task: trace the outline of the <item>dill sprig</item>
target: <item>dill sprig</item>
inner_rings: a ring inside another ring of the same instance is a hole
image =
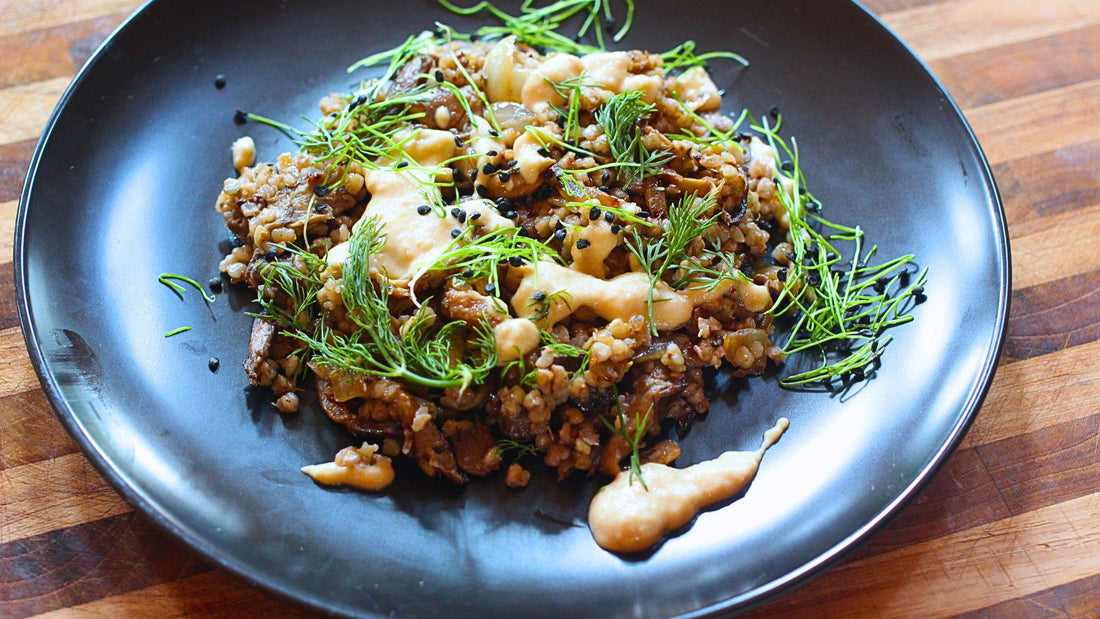
[[[780,384],[789,387],[826,384],[834,377],[861,379],[869,373],[892,338],[884,334],[887,329],[912,321],[910,310],[922,300],[928,269],[916,269],[914,254],[907,254],[874,266],[867,264],[877,252],[877,245],[865,250],[864,232],[859,226],[849,227],[829,221],[818,213],[820,203],[805,188],[805,179],[800,166],[797,141],[792,138],[790,146],[777,134],[783,120],[779,117],[774,125],[753,123],[752,128],[763,136],[771,147],[786,154],[790,161],[789,172],[777,171],[775,182],[779,199],[788,215],[790,240],[793,248],[785,286],[769,311],[776,315],[794,314],[796,318],[783,349],[785,354],[815,352],[821,361],[816,368],[780,379]],[[839,243],[852,244],[851,259],[844,260]]]
[[[604,416],[600,417],[601,421],[615,434],[619,436],[627,443],[631,450],[630,465],[628,484],[631,485],[636,477],[644,489],[648,492],[648,488],[642,474],[640,456],[640,449],[653,407],[652,402],[644,414],[635,413],[633,431],[628,431],[628,419],[621,403],[617,388],[613,388],[616,411],[616,423],[612,424]]]
[[[614,18],[610,0],[560,0],[543,7],[535,7],[532,0],[526,0],[521,6],[519,15],[513,16],[500,9],[490,2],[483,1],[467,8],[459,7],[446,0],[437,0],[443,7],[456,14],[466,16],[487,13],[498,19],[502,25],[480,27],[477,31],[478,36],[487,40],[495,40],[514,35],[519,42],[544,49],[575,54],[586,54],[605,50],[606,46],[600,22],[612,22]],[[634,0],[625,0],[627,13],[623,24],[612,37],[612,41],[619,41],[629,30],[632,24],[634,12]],[[584,18],[574,36],[570,37],[557,31],[565,22],[578,15]],[[590,31],[595,35],[595,45],[588,45],[580,42]]]
[[[666,273],[688,258],[687,248],[692,242],[701,237],[717,222],[721,214],[716,211],[717,193],[713,192],[700,199],[694,193],[684,196],[679,202],[668,205],[667,218],[660,223],[660,235],[653,237],[643,237],[636,227],[625,240],[625,246],[635,257],[643,271],[650,280],[647,302],[647,309],[651,333],[656,335],[657,330],[653,312],[654,292]]]
[[[531,443],[523,443],[510,439],[502,439],[497,442],[496,450],[498,455],[502,457],[510,453],[514,454],[514,459],[518,460],[523,457],[529,455],[536,455],[538,452],[537,446]]]
[[[642,101],[642,91],[627,91],[612,96],[595,114],[595,119],[605,133],[612,156],[621,166],[620,171],[626,173],[621,180],[623,186],[659,173],[660,167],[672,159],[673,153],[666,151],[651,151],[643,145],[641,124],[649,118],[656,110],[656,106]]]
[[[193,328],[189,326],[184,326],[171,330],[163,336],[166,338],[174,336],[184,332],[190,331]]]
[[[547,260],[561,263],[562,259],[557,251],[540,241],[522,234],[522,227],[499,228],[474,239],[470,238],[472,228],[468,227],[457,237],[435,258],[420,265],[411,280],[410,288],[415,287],[415,282],[429,272],[454,269],[464,280],[486,279],[492,286],[490,295],[500,297],[501,286],[499,266],[510,264],[530,264],[535,270],[540,261]]]
[[[312,322],[318,310],[317,293],[324,285],[321,276],[327,265],[324,259],[295,246],[272,244],[272,246],[297,257],[301,264],[301,268],[289,262],[275,261],[264,264],[259,271],[261,283],[258,287],[256,301],[264,310],[262,317],[271,320],[284,329],[296,329],[307,328]]]
[[[436,316],[424,306],[396,330],[388,307],[389,283],[384,277],[376,284],[371,276],[370,259],[384,248],[385,238],[377,219],[369,218],[358,225],[351,239],[350,255],[343,265],[343,283],[342,298],[349,317],[360,328],[350,335],[345,335],[320,323],[313,335],[301,329],[287,333],[308,346],[318,363],[353,372],[400,379],[410,383],[433,388],[467,388],[470,384],[481,384],[496,365],[495,340],[492,329],[485,323],[470,325],[462,321],[452,321],[435,329]],[[462,334],[469,327],[475,334],[464,347]]]

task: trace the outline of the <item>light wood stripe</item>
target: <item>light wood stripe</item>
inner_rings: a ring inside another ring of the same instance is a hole
[[[1100,269],[1100,251],[1096,251],[1096,240],[1100,238],[1100,204],[1080,210],[1051,217],[1032,220],[1014,230],[1011,245],[1014,268],[1012,275],[1014,291],[1066,277]]]
[[[14,467],[0,471],[0,544],[129,512],[133,509],[108,485],[81,454],[71,454],[39,462]]]
[[[990,12],[988,0],[957,0],[913,9],[888,13],[880,17],[889,26],[926,61],[1007,45],[1082,28],[1100,22],[1100,3],[1093,0],[999,0],[997,12]]]
[[[998,370],[984,404],[961,447],[968,448],[1036,431],[1061,423],[1090,416],[1100,411],[1100,340],[1080,346],[1002,366]]]
[[[20,327],[13,327],[0,331],[0,357],[6,361],[6,367],[0,373],[0,398],[39,388],[39,382],[29,358]]]
[[[965,114],[991,163],[995,164],[1025,157],[1039,155],[1062,148],[1100,139],[1100,124],[1097,120],[1100,98],[1100,79],[966,110]]]
[[[17,200],[0,202],[0,257],[4,257],[13,258],[13,245],[15,230],[16,216],[19,204]],[[0,258],[0,262],[4,259]]]
[[[813,617],[929,617],[934,607],[937,616],[965,612],[1077,580],[1100,571],[1100,494],[1092,494],[895,551],[842,565],[803,590],[767,608],[774,616]],[[806,593],[812,591],[814,604],[807,604]],[[928,592],[936,592],[936,601],[930,604]]]
[[[121,12],[131,12],[144,3],[140,0],[31,0],[23,2],[5,2],[3,11],[0,15],[0,36],[5,36],[50,28],[74,22],[102,17]]]
[[[0,91],[0,144],[36,138],[41,134],[52,111],[65,89],[71,81],[72,76],[64,76],[49,80],[11,87]]]
[[[286,618],[314,616],[289,606],[243,584],[223,572],[211,571],[201,574],[117,595],[106,597],[92,602],[35,616],[52,619],[71,618],[108,618],[121,617],[158,619],[162,617],[179,617],[200,614],[205,617],[259,616],[269,613]]]

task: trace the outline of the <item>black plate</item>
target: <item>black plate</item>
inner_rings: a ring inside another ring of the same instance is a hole
[[[842,2],[684,3],[667,12],[658,1],[639,2],[637,21],[623,45],[663,50],[690,36],[702,50],[733,49],[752,60],[747,71],[714,64],[729,110],[781,108],[801,148],[803,169],[834,220],[861,223],[886,256],[913,252],[932,274],[915,322],[898,330],[877,378],[845,397],[780,390],[773,379],[718,381],[715,407],[685,436],[683,464],[758,445],[762,432],[782,414],[793,423],[743,498],[706,512],[687,530],[644,557],[624,559],[598,549],[583,522],[596,481],[554,484],[549,474],[538,474],[528,491],[510,494],[499,479],[473,483],[463,492],[407,472],[381,496],[319,488],[297,469],[327,459],[351,440],[311,406],[295,417],[276,414],[266,393],[249,391],[239,364],[246,354],[248,293],[223,293],[209,311],[192,291],[183,303],[156,281],[162,271],[211,278],[226,247],[226,232],[212,205],[224,177],[232,175],[228,147],[240,134],[254,135],[261,158],[272,158],[291,144],[272,129],[232,123],[238,107],[283,120],[315,115],[320,96],[352,85],[344,67],[440,20],[470,31],[476,22],[444,14],[428,2],[162,1],[144,7],[102,47],[64,96],[34,157],[18,217],[15,264],[22,321],[34,365],[60,418],[99,470],[133,505],[210,559],[256,585],[318,609],[350,614],[422,616],[514,613],[523,616],[660,616],[740,608],[802,582],[864,539],[912,497],[962,437],[988,387],[1003,336],[1009,293],[1008,250],[1002,211],[986,161],[960,113],[927,70],[876,20],[853,3]],[[163,334],[185,324],[194,330],[168,339]],[[209,357],[221,358],[221,371],[207,371]],[[229,84],[214,88],[219,73]]]

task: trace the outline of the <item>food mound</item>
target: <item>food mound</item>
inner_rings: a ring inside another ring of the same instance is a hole
[[[526,486],[531,474],[517,461],[543,460],[561,479],[575,471],[613,476],[629,465],[672,462],[680,453],[675,441],[659,439],[673,422],[683,427],[708,408],[703,371],[724,366],[734,376],[757,375],[784,354],[772,341],[773,305],[783,292],[791,254],[788,207],[799,197],[794,179],[781,172],[776,148],[757,137],[735,132],[734,120],[720,113],[721,94],[702,66],[667,75],[660,56],[641,51],[544,54],[509,37],[488,43],[431,35],[393,56],[390,72],[349,95],[329,95],[320,102],[323,119],[300,140],[302,151],[255,165],[247,138],[234,147],[240,177],[227,179],[216,204],[237,244],[219,266],[227,276],[256,290],[263,311],[254,321],[246,369],[252,383],[273,389],[279,410],[293,412],[311,370],[320,406],[331,419],[379,447],[351,454],[362,467],[403,454],[414,458],[424,473],[459,483],[503,469],[508,486]]]

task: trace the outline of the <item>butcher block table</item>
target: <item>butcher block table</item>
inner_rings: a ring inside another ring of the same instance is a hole
[[[869,0],[866,4],[929,65],[964,111],[991,164],[1003,198],[1011,238],[1013,286],[1007,341],[991,390],[964,442],[922,492],[884,529],[845,560],[806,585],[753,612],[760,616],[949,616],[1100,617],[1100,0]],[[0,0],[0,241],[4,263],[0,277],[0,617],[52,615],[265,617],[300,615],[304,612],[254,589],[209,564],[133,510],[91,467],[54,416],[28,359],[16,309],[11,246],[19,195],[35,144],[63,90],[96,47],[140,2],[133,0]]]

